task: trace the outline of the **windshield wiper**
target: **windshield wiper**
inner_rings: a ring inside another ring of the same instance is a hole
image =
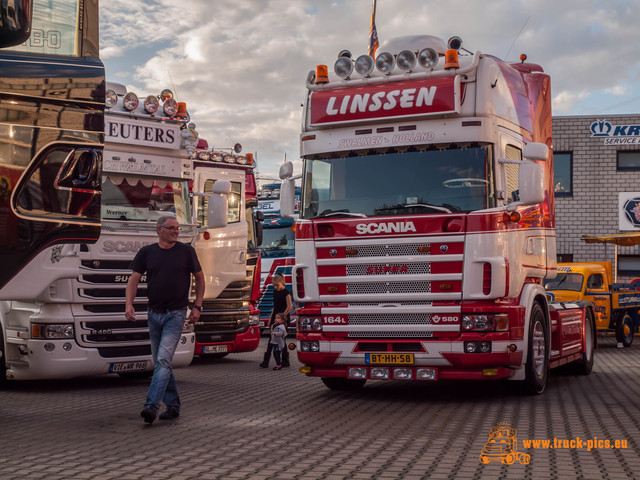
[[[413,204],[408,204],[402,205],[401,209],[402,208],[410,208],[414,207],[429,208],[437,211],[441,211],[447,213],[452,213],[452,210],[443,206],[438,206],[429,204],[419,203],[415,203]]]
[[[454,211],[454,207],[448,208],[444,206],[438,206],[429,204],[419,203],[414,203],[412,204],[399,204],[394,206],[383,208],[379,208],[375,209],[376,212],[389,211],[411,208],[427,208],[438,212],[451,213]]]
[[[367,215],[361,213],[355,212],[351,212],[347,209],[338,210],[334,211],[329,208],[318,215],[316,218],[320,218],[327,217],[344,215],[345,216],[364,218],[367,218]]]

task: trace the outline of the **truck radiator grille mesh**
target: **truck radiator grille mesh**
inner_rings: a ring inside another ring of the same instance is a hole
[[[349,333],[346,338],[352,338],[356,339],[363,338],[418,338],[422,339],[427,338],[433,338],[433,332],[359,332],[357,333]]]
[[[347,283],[347,294],[351,294],[355,295],[362,294],[390,294],[413,293],[431,293],[431,282],[427,281],[421,281],[423,282],[401,283],[385,282],[379,283]]]
[[[427,325],[431,324],[431,314],[406,314],[394,316],[395,315],[375,314],[349,314],[349,325],[420,325]]]
[[[400,274],[404,275],[409,274],[431,274],[431,263],[416,263],[414,264],[401,265],[395,264],[382,264],[373,266],[363,265],[347,265],[347,276],[364,275],[369,275],[373,274],[382,275],[396,275]]]
[[[347,254],[347,258],[371,257],[386,256],[422,255],[428,255],[428,249],[430,248],[430,244],[426,243],[419,243],[415,244],[382,245],[358,245],[350,246]],[[418,252],[419,248],[426,251]]]

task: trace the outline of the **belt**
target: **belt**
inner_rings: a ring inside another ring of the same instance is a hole
[[[183,308],[157,308],[149,307],[149,310],[157,314],[165,314],[174,311],[183,310]]]

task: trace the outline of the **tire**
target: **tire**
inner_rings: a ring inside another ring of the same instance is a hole
[[[594,360],[595,348],[595,333],[593,311],[589,308],[587,308],[585,322],[585,337],[584,341],[585,345],[585,350],[582,354],[582,358],[574,363],[576,369],[576,373],[582,375],[589,375],[592,370]]]
[[[154,371],[145,371],[141,372],[126,372],[118,373],[117,375],[124,379],[147,379],[153,376]]]
[[[520,386],[523,393],[529,395],[541,394],[545,390],[549,369],[549,340],[547,324],[544,313],[540,304],[535,303],[532,308],[529,327],[528,338],[528,350],[527,361],[525,367],[526,375]]]
[[[361,388],[365,385],[366,381],[365,379],[356,380],[348,379],[344,378],[328,377],[324,377],[321,379],[325,386],[333,390],[347,391],[348,390],[357,390]]]
[[[634,329],[633,322],[631,318],[627,313],[618,322],[616,326],[616,339],[618,343],[622,343],[624,347],[630,347],[633,341],[634,333]]]

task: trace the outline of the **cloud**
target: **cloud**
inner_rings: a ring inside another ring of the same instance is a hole
[[[127,82],[144,94],[174,87],[179,100],[186,102],[201,135],[213,145],[243,144],[245,152],[258,152],[260,172],[276,174],[284,153],[291,160],[298,159],[301,109],[306,91],[304,84],[307,73],[321,63],[332,69],[339,50],[350,49],[355,58],[367,50],[371,0],[328,1],[318,0],[192,0],[188,2],[173,0],[110,0],[108,10],[101,18],[102,58],[119,73],[129,71]],[[640,0],[482,0],[450,0],[446,2],[431,0],[380,0],[377,7],[377,29],[381,42],[393,37],[412,34],[436,35],[446,40],[454,34],[462,37],[464,47],[516,61],[521,53],[526,53],[530,62],[540,64],[551,77],[554,114],[593,113],[620,102],[620,95],[639,96],[640,90],[637,79],[640,54],[640,34],[636,24]]]

